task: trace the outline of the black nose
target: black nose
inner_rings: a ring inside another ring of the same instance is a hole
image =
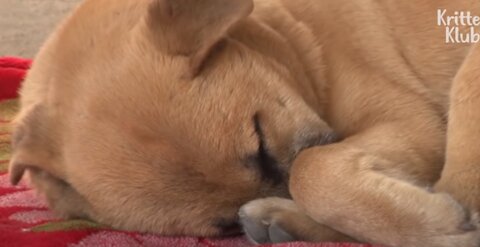
[[[219,229],[219,235],[223,237],[227,237],[234,236],[242,234],[242,228],[238,220],[239,219],[227,219],[223,218],[218,220],[215,224],[215,227]]]

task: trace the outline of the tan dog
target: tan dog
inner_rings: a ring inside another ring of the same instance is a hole
[[[283,0],[163,0],[86,0],[50,39],[39,54],[22,90],[22,110],[17,119],[11,168],[12,182],[17,183],[27,168],[37,189],[46,195],[52,208],[65,217],[86,217],[117,228],[173,235],[182,234],[209,236],[237,233],[237,213],[241,205],[253,199],[271,196],[288,197],[287,183],[294,201],[277,198],[256,200],[242,207],[240,214],[245,231],[255,242],[280,242],[294,239],[316,241],[356,240],[395,246],[448,247],[453,246],[472,247],[480,245],[478,225],[471,213],[480,210],[480,178],[478,145],[480,114],[474,111],[480,106],[480,85],[477,81],[480,47],[445,43],[445,27],[437,26],[438,9],[469,10],[480,14],[480,4],[473,1],[422,0],[418,1]],[[451,194],[433,193],[429,189],[440,177],[446,159],[446,168],[436,189]],[[333,129],[342,139],[339,143],[321,146],[337,141]]]

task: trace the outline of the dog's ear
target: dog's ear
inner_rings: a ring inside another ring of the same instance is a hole
[[[149,26],[155,35],[155,42],[159,42],[159,46],[169,55],[181,55],[190,57],[192,74],[195,74],[200,68],[202,62],[216,44],[218,44],[231,28],[251,13],[253,9],[253,0],[152,0],[147,21]]]
[[[56,136],[51,131],[46,115],[45,108],[39,105],[37,105],[24,110],[19,114],[14,122],[14,131],[12,141],[13,154],[9,166],[10,179],[11,183],[15,185],[19,183],[27,169],[38,170],[44,171],[56,177],[64,177],[63,168],[57,166],[58,154],[55,150],[55,144],[53,140]]]

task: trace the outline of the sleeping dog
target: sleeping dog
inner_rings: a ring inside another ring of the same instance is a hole
[[[61,216],[68,218],[88,218],[116,228],[169,235],[226,236],[244,231],[256,243],[293,241],[358,241],[394,246],[425,247],[480,246],[480,232],[476,213],[480,208],[480,70],[480,47],[473,44],[477,30],[474,13],[480,14],[480,2],[464,0],[374,1],[328,0],[85,0],[49,39],[39,53],[21,91],[21,110],[15,121],[13,144],[14,154],[10,164],[11,180],[16,184],[27,170],[34,187],[46,197],[51,208]]]

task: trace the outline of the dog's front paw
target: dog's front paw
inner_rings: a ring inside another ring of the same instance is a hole
[[[458,228],[451,231],[441,235],[432,236],[432,239],[428,242],[436,242],[437,244],[427,246],[442,247],[460,246],[465,247],[480,247],[480,219],[478,213],[470,213],[466,211],[463,223],[456,227]],[[452,226],[454,229],[455,227],[453,224]]]
[[[432,195],[435,198],[430,209],[430,217],[426,217],[422,222],[425,224],[423,230],[418,234],[422,235],[425,234],[425,237],[420,237],[416,243],[421,243],[414,246],[451,247],[451,246],[474,247],[480,247],[480,227],[478,214],[474,213],[463,207],[449,195],[444,193],[437,193]]]
[[[240,220],[243,226],[246,235],[251,241],[257,244],[290,242],[298,239],[283,226],[288,224],[287,215],[296,213],[297,209],[295,204],[293,201],[279,198],[269,198],[267,199],[262,199],[251,202],[242,207],[239,212]]]
[[[403,211],[403,221],[396,221],[396,229],[394,224],[384,228],[386,229],[383,235],[385,237],[383,241],[372,241],[372,242],[389,246],[398,247],[480,247],[480,232],[478,216],[462,206],[448,194],[442,193],[433,193],[425,197],[423,203],[408,205],[408,210]],[[364,236],[372,235],[371,232],[364,232]],[[402,224],[401,228],[397,227]]]
[[[282,243],[296,241],[325,242],[342,241],[354,241],[354,240],[342,234],[316,222],[304,213],[292,200],[277,198],[267,198],[253,201],[245,205],[240,209],[239,216],[245,233],[250,240],[256,244],[275,243]]]

